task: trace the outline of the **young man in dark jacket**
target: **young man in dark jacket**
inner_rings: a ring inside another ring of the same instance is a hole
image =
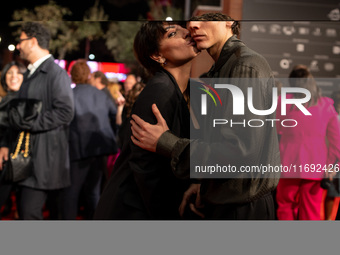
[[[243,165],[253,166],[268,165],[275,167],[280,165],[280,160],[277,136],[275,127],[272,123],[264,121],[264,126],[260,128],[252,128],[248,126],[243,128],[232,128],[226,125],[220,128],[218,133],[207,132],[206,137],[212,137],[218,143],[207,143],[205,139],[190,140],[177,137],[166,131],[167,127],[154,105],[153,110],[159,121],[157,125],[151,125],[142,121],[138,116],[131,116],[135,121],[132,126],[133,135],[132,139],[135,144],[143,148],[171,157],[173,172],[178,178],[187,178],[190,173],[190,159],[201,160],[198,165],[207,165],[207,161],[216,158],[223,158],[225,165],[232,164],[239,169]],[[239,87],[247,99],[247,87],[253,87],[253,96],[261,109],[268,109],[272,106],[271,97],[274,80],[271,70],[267,62],[262,56],[248,48],[244,43],[237,38],[239,31],[239,23],[224,14],[216,14],[205,14],[192,18],[188,25],[191,35],[196,42],[198,49],[202,50],[206,49],[215,62],[215,63],[206,76],[210,78],[221,78],[253,80],[258,82],[248,84],[240,83]],[[180,210],[182,215],[192,195],[197,195],[195,206],[192,202],[189,208],[203,217],[202,213],[197,210],[202,200],[205,207],[204,214],[207,219],[230,219],[271,220],[275,219],[275,212],[273,198],[271,193],[277,185],[280,173],[272,173],[265,176],[243,175],[236,178],[212,179],[202,179],[199,184],[193,184],[184,195]],[[235,118],[231,111],[233,100],[226,99],[224,107],[223,119]],[[254,116],[246,112],[242,118],[247,121]],[[265,118],[275,119],[275,112]],[[264,119],[264,116],[257,116],[256,119]]]

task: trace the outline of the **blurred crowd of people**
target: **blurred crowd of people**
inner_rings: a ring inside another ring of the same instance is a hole
[[[310,92],[312,99],[302,105],[312,114],[307,117],[296,107],[287,104],[286,114],[281,116],[281,97],[276,112],[270,115],[271,119],[295,119],[299,124],[294,128],[277,125],[274,129],[268,121],[261,129],[222,127],[214,134],[206,132],[206,136],[195,139],[190,132],[192,127],[204,130],[205,126],[198,122],[190,102],[190,74],[192,62],[201,51],[206,50],[216,63],[204,77],[213,78],[267,78],[254,88],[258,109],[269,109],[271,105],[268,96],[278,85],[266,60],[238,39],[240,24],[228,16],[216,12],[194,17],[186,24],[175,22],[147,22],[141,26],[134,40],[134,49],[137,60],[150,75],[146,78],[133,73],[127,74],[125,82],[111,81],[100,71],[91,72],[86,60],[80,59],[73,64],[69,74],[55,63],[49,51],[50,32],[39,22],[28,22],[23,24],[17,47],[21,58],[29,63],[28,67],[17,61],[8,62],[1,71],[0,110],[0,206],[2,218],[26,220],[93,220],[155,219],[160,220],[195,219],[238,220],[334,220],[337,216],[340,192],[338,175],[329,169],[315,173],[304,171],[294,175],[285,173],[269,175],[265,178],[190,179],[190,157],[198,158],[201,166],[215,157],[227,163],[241,164],[282,166],[311,164],[324,166],[338,164],[340,157],[340,91],[335,91],[331,97],[325,97],[307,66],[296,65],[289,75],[290,87],[303,88]],[[20,182],[7,181],[4,176],[20,130],[32,133],[30,147],[33,165],[32,175]],[[24,120],[14,126],[9,117],[12,99],[34,98],[42,102],[42,111],[29,121]],[[227,101],[224,118],[230,118],[231,100]],[[287,94],[288,99],[300,99],[300,94]],[[240,87],[244,94],[248,93],[246,88]],[[207,142],[208,138],[213,140],[213,144]],[[48,218],[43,212],[48,211]],[[76,84],[72,90],[71,83]]]

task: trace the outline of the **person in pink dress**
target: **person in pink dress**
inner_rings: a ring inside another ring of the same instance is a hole
[[[285,119],[292,119],[296,120],[298,124],[294,127],[285,127],[278,123],[277,130],[280,137],[280,146],[281,162],[283,166],[290,167],[290,171],[286,172],[282,171],[280,180],[277,189],[276,197],[278,206],[277,213],[278,220],[320,220],[322,196],[323,190],[320,185],[322,179],[326,176],[334,174],[328,172],[329,165],[333,165],[340,157],[340,135],[338,117],[333,104],[333,100],[327,97],[321,96],[320,90],[316,84],[315,80],[306,66],[298,65],[291,72],[289,77],[291,87],[298,87],[308,89],[311,94],[311,98],[304,106],[312,115],[306,115],[294,105],[287,104],[286,109],[286,115],[281,115],[281,98],[279,98],[277,112],[277,118],[281,121]],[[300,93],[287,94],[287,98],[297,98],[306,96]],[[326,143],[326,137],[329,142],[328,147]]]

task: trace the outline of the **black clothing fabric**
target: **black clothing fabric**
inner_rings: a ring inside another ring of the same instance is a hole
[[[182,178],[189,176],[190,157],[202,160],[196,165],[209,165],[208,160],[215,158],[223,159],[224,165],[232,164],[238,167],[242,165],[255,166],[263,165],[280,166],[280,156],[276,128],[270,123],[265,121],[265,125],[260,128],[251,128],[247,126],[243,128],[231,128],[227,125],[222,125],[218,132],[205,132],[209,139],[214,139],[215,143],[206,144],[204,139],[181,139],[166,131],[160,138],[157,145],[157,152],[171,158],[171,165],[175,175]],[[269,109],[272,104],[272,89],[275,85],[274,78],[267,62],[263,57],[249,48],[235,36],[231,36],[225,44],[218,60],[208,73],[207,76],[211,78],[230,78],[231,84],[240,84],[245,85],[241,89],[247,99],[247,87],[253,87],[253,96],[261,109]],[[206,179],[201,179],[201,198],[207,205],[242,204],[257,200],[275,189],[279,179],[280,173],[273,173],[252,178]],[[228,102],[224,107],[223,119],[232,119],[240,122],[240,117],[232,115],[232,98],[227,97],[224,102]],[[275,112],[267,116],[255,116],[245,112],[241,119],[275,119]],[[259,83],[247,84],[237,81],[244,78],[260,78]]]
[[[7,109],[9,102],[13,99],[17,97],[18,93],[19,92],[9,91],[5,97],[4,96],[0,102],[0,126],[3,127],[8,127],[8,118]]]
[[[253,100],[256,101],[258,109],[269,109],[272,105],[272,89],[275,85],[273,74],[267,62],[262,56],[250,49],[241,41],[233,35],[225,44],[218,60],[208,73],[208,77],[214,78],[221,77],[225,77],[230,78],[231,84],[240,84],[240,88],[247,99],[248,91],[248,87],[253,87]],[[278,141],[276,130],[270,122],[266,122],[264,126],[260,128],[254,128],[247,126],[244,128],[231,128],[226,125],[220,128],[220,134],[216,134],[216,141],[223,139],[221,143],[223,147],[218,146],[214,147],[205,148],[207,153],[209,149],[212,155],[219,152],[223,154],[227,163],[238,167],[242,165],[255,166],[263,165],[280,166],[280,157]],[[241,203],[253,201],[274,190],[278,183],[279,179],[280,173],[272,173],[252,178],[251,177],[220,180],[206,180],[201,187],[201,195],[204,200],[212,204]],[[231,115],[231,111],[225,111],[223,118],[239,121],[238,118],[247,120],[252,119],[275,119],[275,112],[267,116],[257,116],[246,111],[244,116],[239,117]],[[191,146],[191,155],[202,152],[202,146],[196,141]],[[254,78],[258,82],[252,82],[249,84],[237,81],[245,78]],[[225,109],[232,109],[232,100],[228,97]]]
[[[129,123],[122,150],[117,160],[111,177],[101,196],[94,218],[98,220],[119,219],[153,219],[158,220],[175,219],[179,219],[178,209],[184,192],[188,186],[188,182],[176,178],[171,170],[170,164],[170,160],[160,155],[144,150],[133,144],[130,138],[131,134],[131,128]],[[189,110],[185,100],[175,80],[171,74],[164,70],[156,73],[154,77],[149,81],[144,89],[141,93],[133,106],[132,113],[136,114],[146,121],[153,124],[158,123],[151,109],[152,104],[155,103],[159,109],[173,133],[179,136],[188,138],[190,129],[190,119]]]
[[[70,185],[69,161],[68,130],[68,126],[73,117],[74,111],[73,95],[71,87],[71,81],[66,71],[54,63],[53,57],[50,57],[42,63],[32,75],[28,78],[28,71],[24,75],[24,81],[19,91],[18,98],[30,98],[42,101],[42,110],[29,129],[31,133],[32,154],[33,166],[33,175],[25,180],[17,184],[33,188],[47,190],[60,189]],[[10,138],[12,143],[16,139],[16,135],[11,132]]]
[[[64,189],[63,194],[63,207],[62,218],[65,220],[75,220],[78,212],[78,201],[83,187],[86,203],[87,219],[92,218],[96,206],[99,200],[103,174],[107,172],[107,156],[117,152],[116,137],[115,133],[116,129],[115,123],[116,117],[116,107],[110,96],[105,91],[95,88],[88,84],[77,84],[73,91],[75,108],[75,114],[70,126],[70,144],[71,176],[71,186]]]
[[[333,178],[333,180],[329,183],[327,191],[327,197],[340,197],[340,176],[339,171]]]
[[[130,118],[127,117],[126,111],[126,107],[124,107],[122,113],[122,117],[121,115],[122,120],[121,124],[119,127],[117,134],[117,143],[119,148],[121,149],[124,147],[124,143],[129,142],[130,138],[126,141],[128,133],[128,131],[130,123],[129,124]]]
[[[207,219],[230,220],[275,220],[275,210],[274,201],[272,193],[267,193],[259,198],[250,202],[246,203],[228,204],[218,205],[212,206],[208,204],[204,210],[205,216]]]
[[[22,220],[44,220],[43,209],[45,202],[49,210],[49,220],[60,220],[60,205],[61,207],[60,198],[60,190],[43,190],[31,188],[29,187],[21,186],[19,190],[17,206],[19,217]]]
[[[5,182],[3,181],[1,175],[0,177],[0,207],[1,209],[3,205],[5,205],[8,200],[8,199],[12,199],[10,197],[11,191],[14,186],[14,184],[13,183]],[[1,216],[0,214],[0,218],[1,220]]]
[[[112,95],[107,87],[106,87],[101,90],[101,91],[105,93],[112,101],[114,104],[115,102],[115,101]]]
[[[0,103],[0,148],[3,147],[7,147],[8,145],[9,130],[8,113],[7,113],[9,102],[17,96],[17,92],[11,91],[9,91],[5,97],[3,97]],[[3,208],[2,207],[8,199],[10,195],[12,189],[14,185],[12,182],[5,181],[4,178],[4,172],[5,174],[4,168],[0,173],[0,208]]]
[[[104,92],[95,88],[87,84],[78,84],[73,90],[74,97],[75,111],[74,117],[70,125],[70,133],[69,137],[70,143],[70,160],[77,160],[95,156],[113,154],[117,152],[116,137],[115,133],[116,127],[112,125],[111,121],[112,119],[114,124],[116,117],[116,107],[109,96]]]
[[[10,128],[19,131],[29,131],[37,118],[41,112],[42,104],[40,100],[28,98],[16,98],[9,101],[8,112],[8,119]]]
[[[8,145],[8,136],[9,132],[8,127],[9,129],[8,110],[9,102],[13,99],[17,97],[18,93],[18,92],[11,91],[4,97],[3,97],[0,103],[0,147],[7,147]]]
[[[116,109],[117,107],[117,106],[114,98],[111,93],[107,87],[106,87],[101,90],[102,91],[111,99],[115,106]],[[119,125],[116,124],[116,118],[112,118],[110,119],[111,125],[113,128],[114,126],[116,137],[119,129]],[[115,142],[118,143],[118,140]]]
[[[62,220],[75,220],[78,214],[78,210],[80,206],[79,201],[81,197],[83,198],[85,213],[85,219],[88,220],[92,219],[94,211],[96,207],[100,197],[102,179],[107,163],[107,156],[96,156],[74,161],[71,161],[71,186],[64,189],[62,193]]]

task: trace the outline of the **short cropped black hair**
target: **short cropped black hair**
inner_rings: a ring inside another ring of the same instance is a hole
[[[160,21],[150,21],[141,25],[141,26],[135,37],[134,42],[134,52],[136,57],[141,64],[149,73],[153,74],[157,71],[161,69],[161,65],[149,57],[151,56],[159,51],[159,44],[160,40],[166,32],[163,26],[164,22]]]

